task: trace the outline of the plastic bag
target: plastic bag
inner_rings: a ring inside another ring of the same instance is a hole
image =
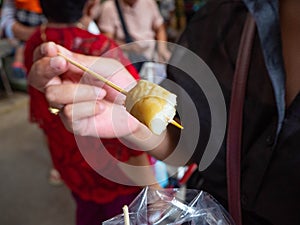
[[[142,225],[146,224],[157,225],[177,225],[181,224],[190,225],[229,225],[234,224],[232,219],[223,207],[210,195],[204,191],[190,190],[186,190],[184,197],[184,201],[180,195],[179,189],[162,189],[160,190],[148,188],[144,188],[140,194],[136,198],[129,206],[129,216],[131,225]],[[104,222],[103,225],[124,225],[124,218],[122,214]]]

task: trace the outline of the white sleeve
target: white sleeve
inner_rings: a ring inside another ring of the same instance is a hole
[[[13,35],[12,27],[15,22],[15,16],[16,10],[15,5],[13,0],[4,0],[1,13],[1,21],[0,26],[4,33],[7,38],[14,38],[14,33]]]

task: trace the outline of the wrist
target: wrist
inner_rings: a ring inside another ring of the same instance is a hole
[[[123,140],[131,146],[128,146],[134,149],[140,149],[144,151],[150,151],[156,148],[160,145],[163,140],[165,136],[165,133],[164,133],[160,135],[159,136],[152,133],[146,126],[141,123],[139,123],[135,129],[128,135],[124,137],[123,136]]]

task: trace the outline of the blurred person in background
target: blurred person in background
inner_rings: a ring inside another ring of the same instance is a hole
[[[135,198],[142,188],[133,182],[132,186],[116,183],[106,178],[100,174],[102,170],[113,170],[111,163],[103,154],[107,151],[119,161],[131,164],[149,165],[148,155],[141,151],[130,150],[117,139],[104,138],[104,139],[79,137],[66,130],[61,120],[59,115],[52,114],[49,110],[49,105],[45,98],[44,94],[31,86],[30,85],[28,90],[30,97],[30,118],[32,122],[36,122],[46,135],[49,148],[54,165],[57,169],[65,183],[70,189],[76,203],[76,225],[98,225],[102,222],[122,212],[122,206],[130,203]],[[132,81],[139,78],[134,68],[124,56],[114,41],[101,34],[97,35],[91,33],[87,30],[90,23],[83,23],[81,19],[83,15],[83,10],[88,16],[91,9],[98,4],[98,0],[41,0],[41,4],[44,14],[47,18],[48,22],[42,25],[32,36],[27,42],[25,52],[25,60],[26,68],[30,71],[34,57],[33,53],[35,48],[43,42],[50,41],[60,44],[70,50],[88,55],[100,56],[108,52],[105,57],[113,57],[125,64],[130,72]],[[89,157],[96,163],[97,171],[88,164],[82,154],[82,150],[88,152]],[[152,183],[156,183],[153,171],[149,169],[149,173],[144,176],[147,180],[150,177]],[[105,92],[95,90],[92,94],[96,94],[100,98],[105,97]],[[66,78],[78,83],[81,77],[74,76]],[[100,157],[93,156],[99,152],[100,152]],[[120,173],[116,176],[125,176]],[[116,49],[110,53],[109,53],[111,49]],[[111,171],[112,174],[118,171]],[[155,184],[154,187],[160,187]]]
[[[101,33],[100,32],[100,31],[96,21],[99,17],[101,8],[100,5],[100,0],[88,0],[84,7],[83,14],[82,18],[81,18],[79,23],[80,23],[85,27],[86,27],[89,32],[96,35]]]
[[[45,20],[40,5],[39,0],[3,0],[1,27],[2,28],[4,37],[10,40],[15,49],[14,58],[12,65],[13,77],[10,77],[11,82],[16,85],[19,89],[26,90],[26,69],[24,65],[24,60],[23,56],[24,52],[24,44],[32,34],[37,26],[41,25]]]
[[[9,40],[11,44],[15,47],[14,59],[12,65],[12,72],[13,77],[10,77],[10,81],[18,88],[22,90],[27,90],[26,68],[24,64],[24,46],[26,42],[34,32],[37,27],[46,21],[46,19],[42,13],[39,0],[4,0],[2,11],[2,16],[1,27],[3,30],[3,34],[5,38]],[[52,168],[49,172],[49,183],[52,185],[61,185],[62,181],[58,172],[56,169]]]
[[[175,28],[176,26],[176,20],[175,11],[176,9],[175,0],[160,0],[159,2],[158,0],[160,12],[164,19],[165,27],[167,33],[167,37],[168,41],[175,42],[177,38],[178,34],[178,30],[177,32]]]
[[[229,197],[236,196],[241,192],[240,201],[242,221],[237,220],[237,224],[252,225],[296,225],[300,224],[299,204],[300,200],[300,181],[299,177],[300,163],[299,147],[300,143],[300,86],[299,73],[300,47],[299,43],[300,27],[300,1],[290,0],[280,0],[276,1],[262,0],[258,1],[248,0],[209,0],[205,6],[196,13],[181,37],[179,43],[192,51],[200,57],[212,71],[211,77],[216,78],[222,89],[227,111],[236,105],[230,105],[231,97],[243,97],[234,95],[233,85],[236,74],[238,54],[246,52],[243,48],[239,48],[242,37],[245,21],[250,22],[254,31],[251,53],[247,51],[250,60],[244,100],[242,115],[243,123],[239,134],[242,138],[240,148],[241,157],[240,164],[240,186],[235,193],[228,194],[227,177],[233,174],[227,174],[226,164],[228,149],[226,140],[222,140],[222,145],[216,158],[205,170],[201,171],[203,181],[200,188],[212,194],[227,209]],[[197,148],[189,147],[189,143],[192,139],[190,135],[180,135],[179,130],[169,126],[160,146],[153,146],[152,154],[159,158],[164,158],[170,155],[179,140],[187,144],[179,152],[177,157],[172,154],[173,159],[178,159],[190,149],[194,154],[190,161],[200,163],[206,147],[209,141],[212,125],[211,109],[202,88],[193,80],[191,76],[178,68],[173,68],[168,75],[182,88],[188,93],[197,109],[198,121],[201,125],[201,131],[197,137]],[[33,85],[49,95],[54,94],[50,100],[64,93],[63,97],[50,102],[53,104],[65,104],[71,108],[83,103],[88,111],[88,98],[82,95],[80,101],[69,101],[67,104],[65,96],[74,96],[75,92],[65,92],[65,86],[59,78],[60,73],[74,74],[74,70],[55,54],[46,54],[35,62],[35,69],[30,72],[38,78],[31,80]],[[86,118],[80,117],[82,124],[76,123],[76,133],[83,129],[87,133],[87,121],[97,120],[97,125],[107,118],[102,112],[96,113],[91,106],[89,112],[85,111]],[[143,128],[142,124],[136,124],[136,130],[127,130],[127,134],[123,138],[143,148],[150,143],[141,141],[135,138]],[[172,58],[174,64],[183,62],[186,54],[177,54],[176,49]],[[107,63],[99,66],[97,72],[105,73],[105,69],[113,67],[113,64]],[[96,60],[82,56],[86,60],[87,66]],[[186,108],[184,96],[178,104]],[[50,64],[50,60],[59,59],[55,65]],[[73,128],[72,123],[66,123],[66,127]],[[58,85],[51,85],[52,80],[56,80]],[[214,134],[212,143],[217,144]],[[210,90],[215,94],[215,85]],[[206,75],[199,72],[198,77]],[[186,123],[182,115],[182,124]],[[238,118],[232,117],[233,123]],[[115,130],[123,128],[114,126]],[[90,86],[91,91],[96,87]],[[151,144],[155,142],[155,135]],[[123,113],[128,113],[124,108]],[[92,129],[95,124],[90,124]],[[44,71],[48,71],[46,77]],[[97,104],[103,104],[100,100]],[[50,45],[44,46],[48,49]],[[37,69],[42,67],[43,71]]]
[[[100,30],[109,37],[114,39],[119,45],[122,45],[130,42],[148,40],[167,41],[167,36],[164,24],[164,20],[160,13],[158,6],[155,0],[107,0],[102,3],[101,12],[98,23]],[[160,60],[168,61],[170,57],[170,52],[165,43],[161,43],[157,46],[151,45],[147,42],[135,44],[130,46],[130,50],[138,53],[142,53],[149,61],[157,54]],[[131,41],[126,40],[124,32],[116,4],[119,4],[128,32],[131,38]]]

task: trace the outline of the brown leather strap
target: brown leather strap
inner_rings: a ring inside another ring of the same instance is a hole
[[[243,108],[244,102],[246,85],[250,62],[252,46],[255,32],[255,23],[250,13],[247,17],[241,38],[234,76],[230,106],[227,141],[227,177],[228,199],[228,203],[229,211],[234,220],[237,225],[242,225],[241,203],[240,190],[241,157],[242,131]]]

